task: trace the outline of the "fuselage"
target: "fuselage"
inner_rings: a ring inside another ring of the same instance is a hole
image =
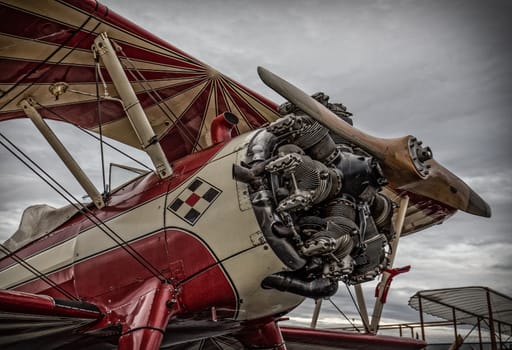
[[[261,281],[267,276],[287,269],[285,265],[267,244],[262,234],[251,205],[247,185],[232,178],[232,165],[240,163],[250,137],[244,135],[181,159],[173,163],[174,175],[164,181],[152,173],[140,177],[111,193],[103,210],[90,207],[88,212],[77,214],[60,227],[16,251],[17,255],[71,294],[82,300],[97,304],[115,322],[132,313],[147,285],[158,277],[168,279],[175,289],[181,317],[187,318],[214,311],[215,317],[243,321],[277,314],[291,309],[302,301],[304,297],[261,287]],[[11,258],[7,257],[0,260],[0,288],[17,290],[63,298],[61,293]],[[108,236],[119,236],[126,244],[115,240]]]

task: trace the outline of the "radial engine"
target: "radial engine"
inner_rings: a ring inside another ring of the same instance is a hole
[[[280,106],[280,112],[285,115],[254,135],[248,146],[245,161],[233,168],[235,179],[247,183],[254,211],[266,241],[289,269],[267,276],[262,282],[262,288],[272,288],[314,298],[330,296],[336,292],[339,281],[354,284],[372,280],[386,268],[390,242],[394,234],[391,220],[393,213],[393,203],[379,191],[387,182],[377,160],[360,149],[353,147],[292,105],[288,103]],[[329,105],[323,94],[316,94],[315,98],[325,104],[346,121],[351,123],[350,115],[341,104]]]

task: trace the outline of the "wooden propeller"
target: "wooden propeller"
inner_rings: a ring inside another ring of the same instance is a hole
[[[380,138],[369,135],[349,125],[328,109],[295,86],[262,67],[258,67],[258,74],[264,83],[290,102],[331,130],[351,143],[365,150],[379,160],[385,176],[394,188],[406,190],[433,199],[457,209],[476,215],[487,217],[491,217],[491,211],[489,206],[483,199],[458,177],[433,159],[430,149],[422,146],[416,138],[410,135],[399,138],[389,139]]]

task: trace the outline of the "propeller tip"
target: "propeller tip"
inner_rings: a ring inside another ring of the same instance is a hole
[[[484,201],[476,192],[472,191],[471,191],[466,212],[476,215],[488,218],[492,217],[491,216],[491,209],[487,202]]]
[[[270,73],[267,69],[261,66],[257,66],[257,72],[261,80],[266,83],[265,81],[265,77],[269,75]]]

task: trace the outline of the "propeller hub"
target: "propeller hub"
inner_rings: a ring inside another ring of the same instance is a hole
[[[426,162],[434,157],[430,147],[427,146],[423,147],[422,145],[423,143],[415,137],[410,137],[408,141],[408,146],[411,159],[416,169],[421,177],[425,178],[429,175],[429,171],[430,167]]]

